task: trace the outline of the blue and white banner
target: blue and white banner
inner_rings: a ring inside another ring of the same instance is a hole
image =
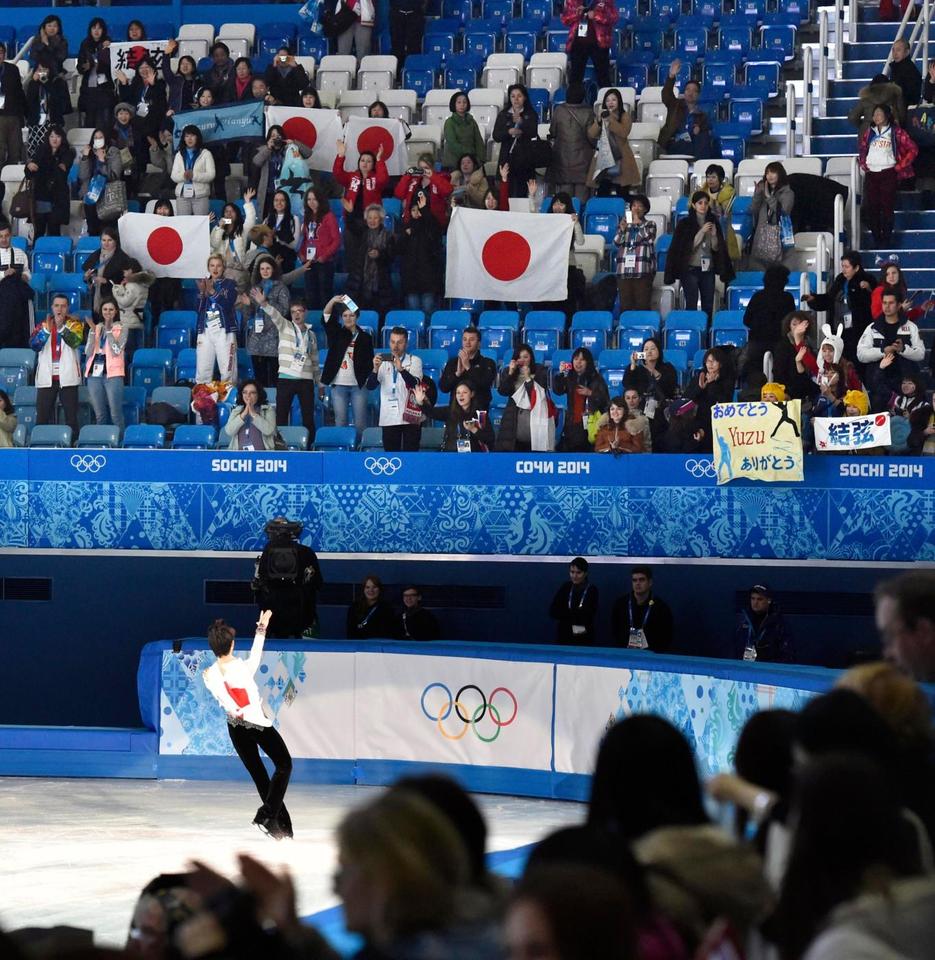
[[[264,117],[264,104],[261,100],[215,107],[175,114],[173,118],[174,127],[173,134],[174,146],[177,150],[181,139],[181,133],[185,126],[194,125],[200,130],[205,143],[225,142],[235,140],[245,140],[262,141],[265,132]]]
[[[814,418],[815,442],[817,451],[827,452],[861,450],[877,447],[887,447],[892,443],[891,434],[890,415],[886,413],[877,413],[864,416],[833,418]]]

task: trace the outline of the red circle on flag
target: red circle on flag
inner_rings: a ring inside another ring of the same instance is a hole
[[[147,251],[154,262],[161,265],[168,265],[178,260],[182,254],[184,245],[181,237],[177,231],[170,227],[159,227],[151,233],[147,241]]]
[[[284,122],[282,126],[285,137],[298,142],[304,145],[310,149],[314,149],[317,139],[317,131],[313,123],[305,117],[291,117]]]
[[[375,158],[381,145],[383,149],[382,161],[386,161],[392,156],[395,146],[392,134],[385,128],[378,126],[373,126],[367,128],[360,133],[357,140],[358,153],[371,152]]]
[[[883,427],[886,422],[886,415],[880,413],[875,419],[875,425],[879,427]]]
[[[528,268],[531,258],[531,249],[527,240],[521,235],[513,231],[504,230],[492,234],[484,244],[482,251],[482,263],[489,274],[496,279],[502,281],[512,281],[523,275]]]

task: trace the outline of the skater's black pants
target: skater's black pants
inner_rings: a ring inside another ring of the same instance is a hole
[[[234,748],[253,780],[269,817],[278,818],[280,823],[291,830],[291,821],[283,802],[292,769],[292,759],[282,737],[274,727],[258,728],[228,724],[229,735]],[[271,779],[259,753],[260,748],[272,761],[275,768]]]

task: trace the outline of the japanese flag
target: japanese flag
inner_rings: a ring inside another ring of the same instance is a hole
[[[503,212],[455,207],[451,218],[447,238],[446,296],[450,298],[483,299],[532,302],[565,300],[567,296],[567,279],[574,220],[568,215]]]
[[[376,156],[379,146],[383,147],[382,160],[386,163],[389,176],[402,175],[410,165],[406,146],[404,125],[398,119],[380,119],[351,116],[345,129],[345,138],[346,151],[344,169],[348,172],[356,171],[360,152],[370,151]]]
[[[336,144],[342,135],[342,125],[339,111],[334,110],[310,109],[286,106],[271,106],[266,108],[266,130],[275,125],[282,126],[286,138],[304,145],[313,151],[308,163],[310,169],[331,172],[336,154]]]
[[[138,213],[126,213],[117,220],[122,249],[131,257],[139,261],[143,268],[159,277],[186,278],[206,277],[208,257],[210,253],[209,220],[208,216],[188,216],[168,217]]]

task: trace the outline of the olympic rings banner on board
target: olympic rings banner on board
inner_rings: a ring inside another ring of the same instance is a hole
[[[358,758],[381,759],[390,756],[400,760],[471,764],[547,770],[551,767],[552,664],[444,657],[358,653],[356,657],[356,725]]]

